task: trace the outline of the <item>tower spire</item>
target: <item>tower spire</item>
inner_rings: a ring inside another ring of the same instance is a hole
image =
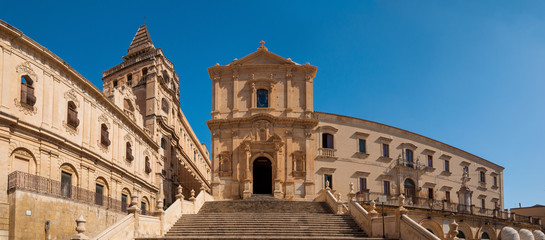
[[[155,49],[147,28],[145,24],[145,18],[144,21],[144,25],[140,26],[135,35],[127,51],[127,55],[122,59],[126,60],[129,59],[141,53],[147,52]]]

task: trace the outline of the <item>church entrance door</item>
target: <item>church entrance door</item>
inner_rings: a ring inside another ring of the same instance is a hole
[[[253,164],[253,194],[272,194],[272,164],[267,158],[261,157],[255,160]]]

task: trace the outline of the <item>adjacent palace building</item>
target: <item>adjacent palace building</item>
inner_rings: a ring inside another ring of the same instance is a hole
[[[179,78],[172,63],[166,58],[161,49],[155,48],[145,25],[139,28],[121,64],[103,72],[103,92],[57,56],[5,22],[0,21],[0,156],[0,166],[0,239],[43,239],[46,222],[49,226],[48,235],[69,237],[74,234],[74,221],[81,213],[87,221],[87,233],[92,236],[97,234],[125,216],[129,204],[134,201],[144,214],[168,207],[175,200],[176,186],[183,186],[185,196],[190,196],[189,191],[193,188],[197,193],[202,189],[208,190],[211,168],[207,148],[200,143],[180,108]]]
[[[279,200],[316,201],[331,188],[337,198],[334,202],[352,204],[354,199],[371,213],[378,198],[390,207],[389,218],[398,204],[408,209],[408,216],[440,239],[446,239],[455,219],[458,223],[456,237],[463,239],[498,239],[503,226],[517,227],[537,226],[538,219],[517,217],[504,211],[503,167],[452,146],[409,131],[362,119],[314,111],[313,98],[313,82],[318,68],[307,63],[300,64],[272,53],[261,43],[257,51],[225,65],[216,64],[208,69],[212,84],[213,100],[211,118],[207,123],[211,133],[211,153],[197,138],[180,108],[180,87],[179,77],[161,49],[155,48],[145,25],[139,28],[120,64],[104,71],[102,91],[51,52],[5,22],[0,21],[0,184],[0,239],[69,239],[74,233],[75,219],[82,215],[87,222],[85,235],[94,237],[127,216],[127,206],[154,217],[142,218],[135,214],[135,228],[144,222],[160,222],[162,235],[171,219],[169,209],[188,206],[183,197],[195,202],[194,196],[211,194],[208,200],[243,200],[258,194],[268,194]],[[145,231],[136,230],[133,236],[146,236]],[[377,218],[368,222],[374,230]],[[195,203],[191,211],[199,211]]]

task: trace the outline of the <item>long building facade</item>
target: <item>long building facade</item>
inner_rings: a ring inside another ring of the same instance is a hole
[[[154,47],[146,27],[139,28],[122,63],[103,73],[103,92],[54,54],[5,22],[0,21],[0,152],[0,187],[0,239],[66,239],[74,234],[74,220],[81,214],[87,221],[87,231],[92,237],[126,216],[128,206],[139,208],[142,214],[152,214],[165,208],[174,201],[177,186],[183,186],[185,196],[190,196],[189,191],[209,190],[209,181],[211,170],[207,147],[200,143],[180,108],[179,80],[172,63],[168,61],[161,50]]]
[[[352,191],[356,192],[357,199],[366,203],[384,197],[386,203],[396,207],[399,195],[406,196],[405,205],[414,207],[413,216],[438,236],[443,236],[443,221],[449,220],[439,214],[436,221],[431,221],[428,212],[419,212],[418,209],[433,210],[455,214],[467,214],[466,222],[461,224],[463,234],[474,236],[498,235],[496,230],[488,228],[487,222],[503,213],[503,167],[457,148],[415,133],[371,121],[333,114],[314,111],[313,100],[313,80],[318,69],[308,63],[300,64],[272,53],[262,43],[257,51],[225,65],[216,64],[208,69],[213,89],[212,119],[207,122],[212,136],[211,157],[213,164],[212,193],[216,199],[246,199],[255,194],[272,194],[275,198],[287,200],[313,200],[320,192],[329,187],[342,196],[346,196]]]

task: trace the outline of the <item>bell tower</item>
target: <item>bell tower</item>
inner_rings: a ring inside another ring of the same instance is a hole
[[[204,159],[202,163],[207,161],[207,153],[196,138],[180,108],[180,99],[179,78],[174,68],[173,63],[168,60],[161,49],[154,46],[146,25],[142,25],[138,29],[127,51],[127,55],[122,57],[123,62],[103,72],[103,93],[112,100],[121,89],[132,94],[136,106],[135,109],[141,113],[134,116],[143,118],[135,122],[142,122],[145,129],[160,147],[159,153],[160,155],[158,163],[152,163],[163,170],[157,173],[158,182],[163,182],[162,190],[164,197],[164,203],[168,205],[176,200],[177,186],[183,185],[184,195],[189,196],[189,190],[193,189],[197,191],[207,188],[207,177],[202,174],[207,170],[205,166],[196,166],[197,158]],[[120,108],[125,109],[124,105],[120,104]],[[181,145],[190,146],[184,149]]]
[[[218,199],[232,199],[247,198],[256,193],[270,192],[278,199],[311,199],[314,193],[313,160],[316,152],[312,131],[319,121],[313,118],[313,79],[318,69],[308,63],[303,65],[269,52],[265,46],[265,42],[261,41],[257,51],[223,66],[218,64],[208,69],[213,88],[213,101],[211,119],[207,123],[212,135],[212,148],[213,168],[212,193]]]

